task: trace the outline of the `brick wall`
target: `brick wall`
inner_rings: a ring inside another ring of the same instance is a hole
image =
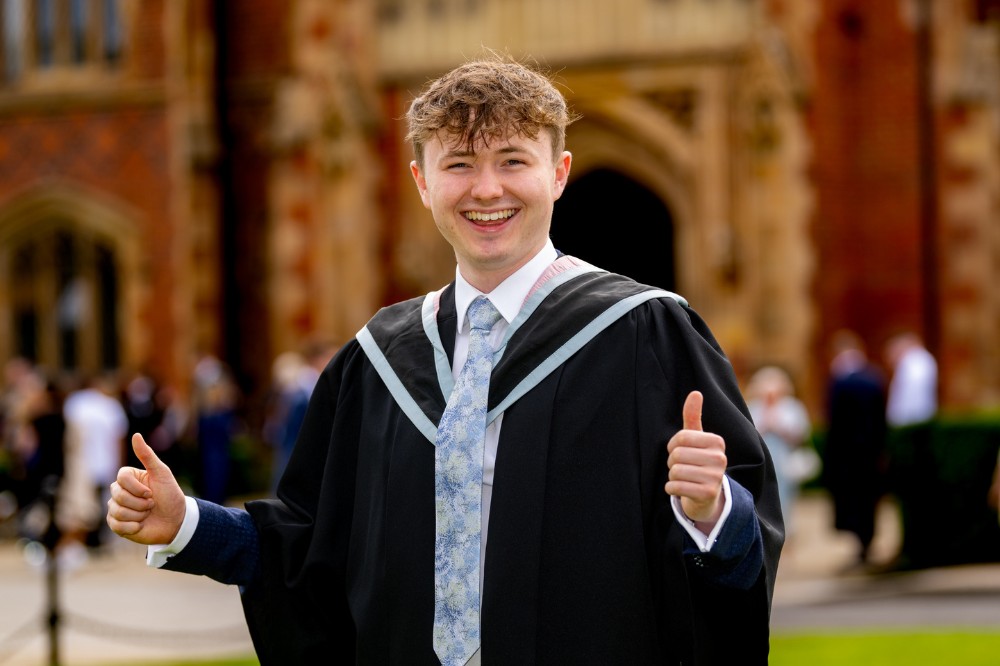
[[[826,0],[815,38],[816,80],[808,111],[814,147],[814,178],[817,196],[814,232],[819,269],[814,289],[820,318],[816,339],[816,362],[821,365],[819,376],[825,376],[826,343],[832,331],[842,327],[854,328],[867,340],[872,357],[878,360],[884,339],[899,327],[921,330],[921,271],[917,63],[914,33],[904,22],[899,3]]]
[[[157,105],[128,106],[113,108],[57,108],[53,107],[31,107],[3,118],[0,130],[0,201],[7,200],[21,191],[54,182],[70,184],[99,198],[119,202],[131,211],[143,256],[142,263],[149,281],[150,303],[159,304],[138,315],[147,323],[153,369],[164,369],[170,367],[169,352],[174,323],[171,311],[173,273],[172,240],[175,233],[170,215],[170,179],[168,175],[168,137],[165,111]]]

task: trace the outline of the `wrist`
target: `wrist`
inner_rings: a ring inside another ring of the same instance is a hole
[[[701,507],[685,506],[682,501],[682,509],[686,515],[700,531],[707,533],[711,532],[720,519],[725,507],[724,495],[720,492],[710,507]]]

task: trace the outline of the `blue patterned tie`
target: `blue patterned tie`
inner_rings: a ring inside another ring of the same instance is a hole
[[[459,666],[466,663],[480,646],[480,618],[479,571],[481,526],[481,502],[486,408],[493,351],[489,344],[488,334],[501,315],[487,298],[479,297],[469,306],[468,313],[471,329],[468,357],[457,380],[438,427],[435,454],[435,481],[436,505],[434,649],[443,666]]]

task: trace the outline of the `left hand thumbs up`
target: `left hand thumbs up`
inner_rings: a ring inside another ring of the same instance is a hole
[[[722,480],[725,474],[727,463],[724,440],[719,435],[703,432],[702,419],[703,395],[697,391],[692,391],[686,398],[683,408],[683,429],[677,432],[667,444],[668,458],[668,480],[665,486],[666,493],[680,498],[682,510],[686,516],[697,523],[702,523],[710,529],[718,520],[723,509]]]

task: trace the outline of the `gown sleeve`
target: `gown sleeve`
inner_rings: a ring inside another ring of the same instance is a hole
[[[691,307],[662,298],[639,312],[640,349],[644,350],[637,362],[637,380],[643,385],[645,441],[654,443],[651,451],[644,453],[648,477],[652,477],[654,491],[661,493],[666,474],[666,443],[673,434],[683,427],[682,408],[686,396],[695,389],[704,394],[703,429],[722,436],[726,444],[727,472],[734,494],[734,508],[711,550],[703,554],[685,532],[683,558],[691,588],[692,612],[708,620],[698,625],[705,641],[724,651],[726,645],[740,646],[742,638],[754,643],[763,642],[759,649],[766,655],[771,598],[784,532],[773,465],[766,447],[752,421],[732,367],[707,325]],[[675,517],[664,500],[658,524],[675,523]],[[742,649],[752,651],[754,646],[744,643]]]
[[[240,590],[246,618],[262,666],[295,663],[353,663],[355,632],[348,606],[345,573],[352,515],[357,462],[360,405],[364,356],[355,340],[343,347],[320,377],[312,395],[293,453],[277,488],[277,499],[248,502],[246,507],[259,535],[260,577]]]

